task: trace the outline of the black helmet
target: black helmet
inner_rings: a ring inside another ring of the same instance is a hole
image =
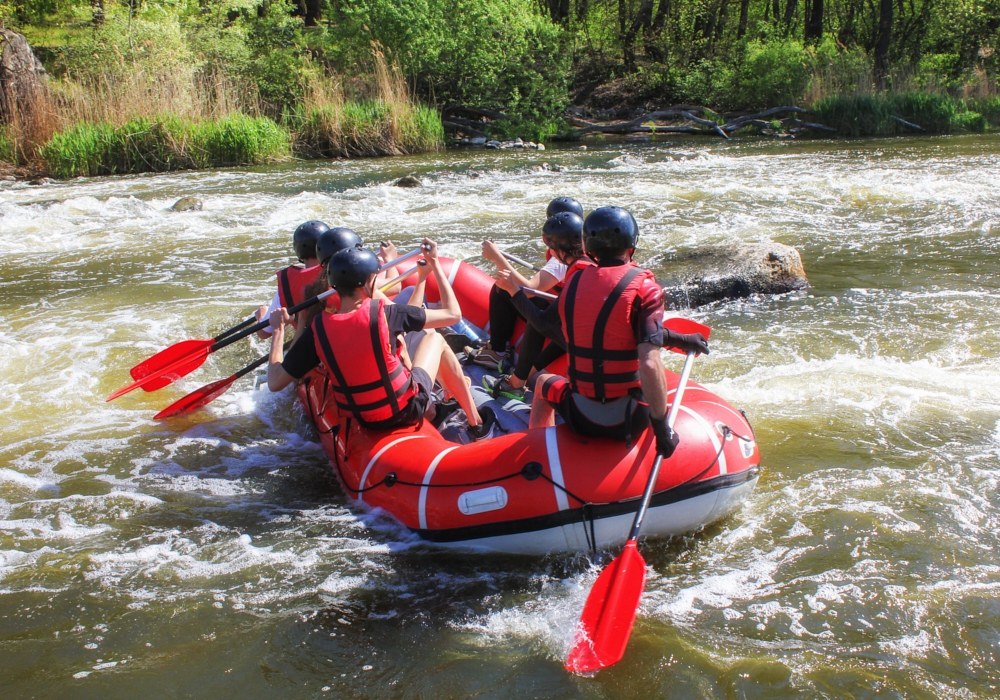
[[[625,209],[614,206],[598,208],[588,215],[584,224],[584,244],[587,252],[591,253],[604,249],[635,249],[639,238],[639,230],[635,218]]]
[[[316,245],[322,233],[329,229],[324,222],[312,220],[301,224],[295,229],[293,236],[293,247],[297,258],[301,261],[316,257]]]
[[[571,197],[559,197],[552,200],[547,207],[546,216],[551,217],[560,212],[568,212],[573,213],[582,218],[584,213],[582,205],[575,199]]]
[[[560,212],[548,218],[543,227],[543,240],[547,247],[567,252],[579,249],[582,243],[584,221],[580,216],[571,212]]]
[[[321,264],[326,262],[337,252],[346,248],[361,247],[363,244],[360,238],[353,230],[342,227],[334,227],[323,232],[319,237],[316,247],[317,257]]]
[[[338,251],[330,260],[327,271],[328,278],[331,286],[339,291],[347,291],[359,288],[365,285],[370,275],[378,272],[380,268],[380,262],[373,252],[364,248],[350,247]]]

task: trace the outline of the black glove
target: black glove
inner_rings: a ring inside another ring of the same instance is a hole
[[[666,417],[658,419],[651,418],[651,424],[656,440],[657,453],[668,459],[674,452],[679,443],[679,435],[667,426]]]
[[[664,347],[669,348],[674,348],[682,350],[686,353],[693,352],[699,354],[709,354],[708,340],[700,333],[688,334],[680,334],[666,329]]]

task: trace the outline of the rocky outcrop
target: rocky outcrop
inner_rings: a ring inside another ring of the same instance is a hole
[[[15,121],[27,121],[31,112],[35,107],[44,88],[43,81],[47,76],[43,66],[38,60],[25,37],[19,33],[6,29],[0,29],[0,123],[11,123]]]
[[[663,284],[665,303],[668,309],[693,308],[721,300],[743,298],[759,294],[780,294],[809,287],[799,252],[795,248],[772,241],[751,243],[734,241],[702,248],[681,257],[670,267],[671,275],[677,282]]]

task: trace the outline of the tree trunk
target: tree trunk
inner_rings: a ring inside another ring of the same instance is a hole
[[[631,34],[628,19],[628,0],[618,0],[618,11],[619,37],[622,43],[623,61],[626,69],[631,69],[635,63],[634,40],[634,34]]]
[[[744,37],[746,33],[748,21],[748,13],[750,0],[741,0],[739,21],[737,33],[737,38],[739,39]]]
[[[721,0],[720,6],[715,24],[714,36],[716,41],[721,40],[725,27],[728,12],[728,0]]]
[[[796,10],[797,10],[798,0],[787,0],[786,8],[783,21],[786,29],[786,35],[790,33]]]
[[[317,26],[317,21],[320,17],[320,0],[305,0],[305,6],[304,27],[313,27]]]
[[[874,51],[874,76],[877,90],[885,90],[888,73],[888,56],[893,18],[893,0],[880,0],[880,10],[877,36]]]
[[[99,27],[103,25],[105,20],[104,4],[104,0],[91,0],[93,23],[94,27]]]
[[[816,41],[817,42],[822,39],[823,29],[823,19],[824,5],[823,0],[812,0],[811,10],[806,18],[804,32],[804,38],[806,42]]]

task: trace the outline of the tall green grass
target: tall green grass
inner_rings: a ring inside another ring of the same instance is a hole
[[[296,152],[306,157],[347,157],[397,155],[436,150],[444,140],[444,131],[439,112],[424,106],[400,105],[374,100],[362,100],[300,108],[296,121]]]
[[[945,94],[926,92],[888,92],[856,95],[836,95],[820,98],[812,107],[816,121],[837,129],[838,133],[849,136],[886,136],[915,133],[915,129],[900,122],[899,119],[919,126],[928,133],[984,132],[989,124],[997,125],[1000,118],[1000,102],[995,97],[982,101],[991,118],[984,116],[977,101],[955,98]]]
[[[154,119],[142,117],[132,119],[118,127],[105,123],[82,122],[65,131],[55,134],[40,150],[40,155],[51,173],[59,177],[91,176],[266,163],[287,158],[290,154],[290,135],[284,128],[267,118],[234,113],[216,120],[195,121],[170,115]]]

